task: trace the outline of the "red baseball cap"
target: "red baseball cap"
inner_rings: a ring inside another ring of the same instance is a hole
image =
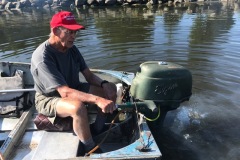
[[[74,16],[71,12],[65,11],[61,11],[59,12],[54,15],[53,16],[50,23],[51,28],[53,28],[61,26],[71,30],[74,30],[85,29],[85,27],[77,23]]]

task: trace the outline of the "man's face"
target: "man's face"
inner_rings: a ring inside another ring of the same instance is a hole
[[[60,40],[61,45],[65,48],[70,48],[72,47],[77,34],[78,30],[70,30],[66,28],[62,27],[61,27],[56,28],[60,31],[57,32],[59,32],[58,36]]]

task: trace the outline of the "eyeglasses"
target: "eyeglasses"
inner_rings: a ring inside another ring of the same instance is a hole
[[[58,29],[62,30],[65,34],[70,35],[74,34],[75,36],[78,32],[78,30],[70,30],[62,27],[58,27]]]

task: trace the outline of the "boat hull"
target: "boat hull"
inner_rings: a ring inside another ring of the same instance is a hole
[[[37,114],[34,106],[29,110],[25,112],[32,115],[26,118],[27,122],[25,127],[20,126],[24,123],[20,123],[18,118],[0,118],[0,141],[4,142],[1,145],[0,151],[6,159],[58,159],[131,159],[157,159],[161,157],[161,153],[149,128],[145,120],[139,121],[139,116],[134,112],[127,112],[121,113],[125,120],[118,120],[112,124],[110,120],[108,124],[113,126],[108,130],[94,137],[95,142],[101,143],[100,147],[105,152],[100,154],[92,154],[87,157],[79,154],[79,146],[75,147],[76,155],[69,154],[67,157],[66,150],[61,149],[60,145],[63,145],[65,149],[69,149],[71,144],[64,143],[64,140],[68,141],[76,139],[76,135],[65,132],[48,132],[37,129],[33,122],[33,120]],[[134,77],[133,73],[117,71],[105,70],[91,69],[94,73],[100,77],[116,84],[119,83],[130,86]],[[8,62],[10,72],[13,72],[17,69],[24,71],[24,78],[23,78],[25,87],[24,90],[30,92],[30,99],[34,100],[35,91],[33,89],[33,84],[34,84],[32,76],[30,72],[30,64],[24,63]],[[50,151],[54,146],[47,149],[48,143],[44,143],[50,136],[57,137],[52,134],[58,134],[66,139],[61,141],[55,140],[52,145],[55,145],[54,151],[56,149],[58,154],[54,154]],[[96,118],[96,114],[93,112],[91,116],[89,113],[90,123]],[[79,76],[81,81],[85,81],[81,73]],[[22,127],[21,131],[22,133],[15,128]],[[13,135],[15,138],[15,142],[11,141]],[[107,139],[103,142],[100,142],[105,138]],[[144,150],[144,145],[147,146]],[[7,145],[11,143],[11,146]],[[40,158],[39,155],[43,155]]]

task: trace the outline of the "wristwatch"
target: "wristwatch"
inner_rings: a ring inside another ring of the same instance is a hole
[[[101,87],[103,87],[103,84],[106,83],[110,83],[106,80],[103,80],[101,83]]]

